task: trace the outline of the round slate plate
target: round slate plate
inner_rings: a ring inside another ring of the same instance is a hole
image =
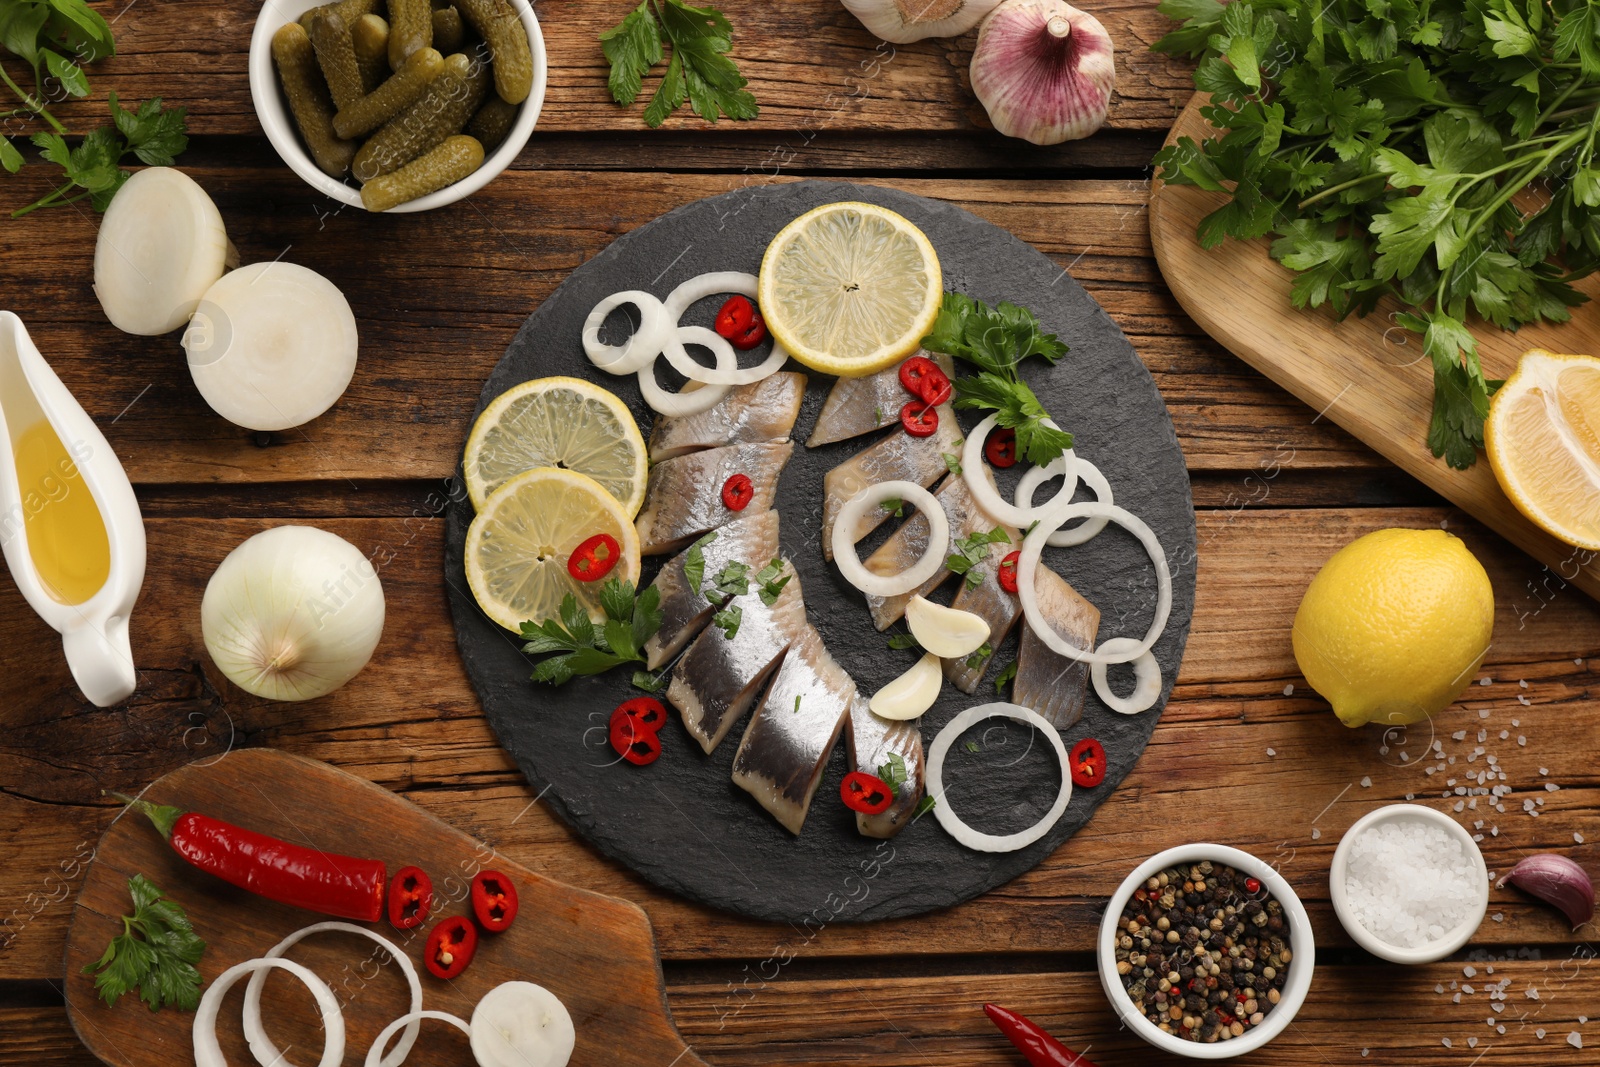
[[[651,421],[633,379],[611,378],[591,368],[579,344],[582,323],[595,303],[618,289],[644,289],[663,296],[682,281],[709,270],[757,271],[763,249],[782,226],[813,206],[858,199],[896,209],[927,232],[942,260],[945,286],[993,304],[1006,299],[1030,308],[1072,348],[1056,369],[1031,359],[1024,372],[1052,414],[1077,434],[1078,450],[1107,474],[1119,504],[1145,519],[1165,547],[1175,587],[1171,621],[1154,649],[1165,681],[1160,705],[1138,717],[1115,715],[1090,694],[1083,719],[1063,740],[1098,737],[1109,754],[1107,781],[1093,789],[1075,789],[1065,816],[1034,846],[1002,856],[973,852],[955,843],[932,817],[920,818],[889,843],[862,838],[837,797],[847,758],[843,740],[834,752],[801,835],[793,837],[729,779],[742,725],[708,758],[674,720],[663,732],[665,755],[650,767],[614,766],[604,729],[611,710],[634,692],[627,668],[553,688],[533,684],[518,640],[483,617],[466,590],[461,553],[473,510],[459,493],[448,513],[446,575],[462,658],[497,735],[541,798],[594,847],[664,889],[740,915],[807,925],[906,916],[960,903],[1030,870],[1082,827],[1131,769],[1147,742],[1176,674],[1188,633],[1194,595],[1195,523],[1186,468],[1167,412],[1151,377],[1124,336],[1095,302],[1055,263],[1008,233],[953,206],[885,188],[831,182],[805,182],[741,190],[688,205],[624,236],[576,271],[528,319],[483,389],[479,409],[517,382],[552,374],[596,379],[623,398],[645,428]],[[888,650],[858,594],[823,560],[819,546],[823,475],[874,440],[871,436],[810,450],[798,444],[778,489],[782,547],[798,571],[810,620],[864,692],[870,693],[912,665],[914,652]],[[948,757],[946,802],[974,827],[998,834],[1023,829],[1050,807],[1062,773],[1050,748],[1025,727],[996,720],[971,730]],[[1044,559],[1102,611],[1101,637],[1144,634],[1154,608],[1156,585],[1151,563],[1132,537],[1114,526],[1083,548],[1047,551]],[[1001,647],[979,692],[970,697],[949,686],[923,721],[925,745],[961,709],[996,698],[990,679],[1014,656],[1015,635]],[[813,372],[793,437],[803,443],[834,380]],[[708,323],[717,306],[710,300],[691,310],[684,321]],[[1131,687],[1131,670],[1113,667],[1112,684]],[[647,560],[642,582],[651,581],[659,560]]]

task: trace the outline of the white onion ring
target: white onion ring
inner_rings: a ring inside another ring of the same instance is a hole
[[[1146,650],[1132,661],[1136,683],[1133,691],[1128,697],[1121,697],[1111,690],[1107,676],[1107,664],[1093,663],[1090,668],[1091,678],[1097,695],[1113,711],[1126,715],[1136,715],[1151,707],[1159,696],[1162,686],[1161,672],[1152,652]],[[1139,643],[1129,637],[1113,637],[1102,643],[1097,650],[1100,654],[1113,654],[1137,648]]]
[[[789,359],[788,351],[774,338],[771,352],[762,364],[747,368],[724,369],[720,361],[715,368],[705,366],[690,357],[678,336],[669,330],[665,337],[662,351],[671,365],[687,378],[707,384],[733,386],[752,384],[768,377],[780,369]],[[671,293],[662,306],[668,323],[677,324],[690,305],[704,298],[724,294],[742,295],[753,301],[757,298],[757,276],[739,272],[719,272],[700,275],[681,284]]]
[[[943,507],[934,496],[920,485],[907,481],[888,481],[868,486],[844,504],[835,518],[832,534],[832,548],[835,563],[846,580],[866,594],[881,597],[897,596],[912,591],[935,576],[945,564],[949,545],[949,523]],[[929,523],[929,540],[927,550],[917,562],[897,575],[887,576],[874,574],[865,568],[857,552],[853,532],[858,522],[868,511],[895,497],[913,505]]]
[[[1064,455],[1045,467],[1033,466],[1023,475],[1016,488],[1015,498],[1018,508],[1033,509],[1033,497],[1039,486],[1051,478],[1063,476],[1067,466]],[[1108,521],[1104,516],[1088,520],[1074,528],[1057,532],[1048,539],[1047,544],[1052,547],[1074,547],[1085,543],[1103,531]],[[1111,487],[1102,472],[1091,462],[1080,457],[1076,461],[1077,473],[1083,484],[1093,491],[1098,502],[1107,505],[1114,503]],[[1062,491],[1056,494],[1044,507],[1072,499],[1064,482]]]
[[[932,811],[943,828],[959,843],[977,851],[996,853],[1015,851],[1028,846],[1045,836],[1063,814],[1070,800],[1072,785],[1068,754],[1060,737],[1053,725],[1031,709],[1007,702],[996,702],[975,707],[959,713],[939,732],[927,754],[925,771],[926,793],[937,801]],[[1004,836],[981,833],[964,824],[945,801],[942,774],[945,756],[962,733],[975,723],[997,717],[1009,718],[1032,726],[1043,733],[1057,754],[1062,777],[1061,788],[1054,804],[1041,820],[1028,829]]]
[[[662,303],[649,292],[633,290],[614,293],[596,305],[586,320],[582,332],[582,342],[587,356],[597,368],[618,376],[639,372],[649,365],[662,350],[664,335],[676,319],[665,316]],[[641,316],[640,326],[623,346],[606,345],[599,340],[600,327],[612,311],[623,304],[632,304],[639,309]]]
[[[338,1067],[342,1062],[345,1049],[345,1025],[341,1009],[330,987],[306,967],[290,960],[261,958],[240,963],[224,971],[207,988],[196,1011],[192,1029],[195,1067],[226,1067],[226,1061],[217,1039],[216,1029],[218,1012],[227,992],[246,974],[271,969],[285,970],[303,982],[317,1001],[324,1031],[324,1051],[317,1067]]]
[[[654,363],[652,361],[637,372],[640,389],[647,404],[661,415],[669,417],[681,417],[700,413],[712,407],[727,394],[729,386],[707,385],[692,391],[672,393],[662,388],[656,379]],[[718,368],[726,370],[737,366],[736,356],[730,343],[710,329],[696,326],[675,326],[668,331],[681,344],[686,342],[704,345],[715,354]]]
[[[1172,582],[1164,551],[1159,541],[1145,523],[1121,507],[1093,502],[1083,502],[1056,509],[1024,538],[1017,566],[1018,597],[1029,625],[1045,644],[1062,656],[1094,665],[1133,662],[1150,650],[1163,631],[1170,615],[1172,600]],[[1035,576],[1045,542],[1066,522],[1078,518],[1096,518],[1102,515],[1124,527],[1144,544],[1155,568],[1158,585],[1157,603],[1154,618],[1144,639],[1117,653],[1097,653],[1074,646],[1049,625],[1038,605]]]
[[[385,1045],[397,1030],[408,1024],[413,1028],[419,1028],[421,1020],[428,1019],[447,1022],[455,1026],[470,1037],[470,1027],[464,1020],[444,1012],[429,1010],[415,1010],[396,1019],[386,1026],[377,1036],[364,1061],[364,1067],[380,1067],[379,1058]]]
[[[1036,522],[1042,522],[1051,512],[1069,500],[1076,487],[1078,461],[1074,450],[1067,449],[1057,461],[1063,463],[1066,479],[1062,492],[1040,507],[1021,508],[1005,500],[994,486],[981,473],[986,462],[983,450],[987,438],[997,425],[997,415],[990,415],[981,422],[966,437],[961,458],[963,476],[971,494],[980,507],[995,521],[1024,529]],[[1045,418],[1041,423],[1053,429],[1060,428],[1051,420]]]
[[[378,944],[399,964],[411,991],[410,1010],[414,1014],[422,1009],[422,988],[415,968],[407,956],[391,941],[372,930],[345,922],[321,922],[306,927],[287,936],[265,954],[264,959],[280,958],[292,947],[307,936],[317,933],[337,931],[367,938]],[[267,1036],[263,1028],[260,1003],[263,989],[267,979],[267,969],[260,969],[252,976],[245,990],[243,1008],[243,1028],[250,1050],[262,1067],[285,1067],[290,1062]],[[404,1062],[418,1036],[421,1022],[412,1022],[392,1055],[378,1067],[397,1067]]]

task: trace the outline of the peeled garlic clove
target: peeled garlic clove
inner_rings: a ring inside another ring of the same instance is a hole
[[[843,4],[873,33],[881,39],[894,43],[909,43],[931,37],[949,37],[961,35],[976,26],[1001,0],[842,0]]]
[[[1096,18],[1060,0],[1006,0],[989,15],[980,33],[969,71],[973,88],[998,132],[1043,146],[1088,137],[1104,124],[1115,79],[1113,47],[1109,34]]]
[[[991,631],[987,621],[972,613],[936,604],[920,596],[914,596],[905,609],[905,619],[912,635],[924,650],[940,658],[953,659],[968,656],[979,648],[989,639]]]
[[[897,721],[916,719],[932,707],[940,692],[943,676],[940,658],[929,652],[906,672],[880,689],[869,701],[870,711],[882,718]]]
[[[1501,886],[1508,882],[1561,910],[1575,928],[1591,920],[1595,912],[1594,886],[1587,872],[1575,862],[1559,854],[1545,853],[1524,857],[1501,881]]]

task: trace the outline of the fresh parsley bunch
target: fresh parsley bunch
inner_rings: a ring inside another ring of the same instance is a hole
[[[1436,378],[1428,447],[1456,469],[1475,464],[1491,395],[1500,383],[1484,379],[1468,314],[1508,330],[1537,321],[1564,322],[1583,298],[1571,284],[1600,266],[1600,169],[1594,157],[1600,124],[1600,0],[1237,0],[1164,0],[1159,10],[1184,24],[1153,46],[1161,51],[1202,57],[1193,80],[1213,101],[1201,113],[1222,135],[1201,144],[1186,136],[1156,155],[1160,180],[1228,194],[1228,201],[1201,221],[1197,233],[1203,247],[1272,235],[1271,256],[1297,273],[1291,296],[1296,308],[1328,306],[1339,317],[1368,314],[1387,296],[1401,302],[1397,323],[1421,335]]]
[[[152,1012],[171,1004],[189,1012],[198,1008],[202,979],[196,967],[206,947],[180,906],[165,898],[161,890],[142,875],[135,875],[127,882],[134,906],[134,914],[122,917],[124,932],[113,939],[100,959],[84,968],[84,974],[94,974],[96,990],[109,1006],[136,988]]]
[[[560,620],[526,621],[521,626],[525,654],[559,653],[537,663],[531,679],[557,686],[576,676],[596,675],[628,662],[644,662],[643,646],[657,633],[663,621],[659,590],[653,586],[636,595],[634,583],[613,577],[601,587],[600,601],[607,620],[598,626],[570,592],[559,607]],[[650,683],[639,687],[654,688]]]
[[[671,44],[672,54],[665,73],[644,114],[645,124],[657,129],[687,99],[694,111],[710,123],[725,114],[736,121],[756,118],[759,108],[736,64],[727,55],[732,45],[732,26],[726,17],[714,7],[695,7],[677,0],[645,0],[620,23],[600,36],[603,52],[611,65],[608,86],[616,103],[627,107],[641,92],[643,75],[664,58],[664,45]]]

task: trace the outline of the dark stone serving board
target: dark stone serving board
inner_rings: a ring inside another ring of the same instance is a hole
[[[801,835],[793,837],[729,779],[742,724],[708,758],[674,719],[663,733],[665,753],[649,767],[615,765],[603,729],[614,706],[633,694],[628,668],[550,688],[532,683],[519,640],[482,616],[467,591],[461,554],[473,510],[459,493],[448,513],[446,574],[461,654],[496,734],[539,795],[590,844],[659,887],[743,916],[805,924],[807,935],[834,921],[865,921],[916,914],[966,901],[1031,869],[1080,829],[1129,772],[1147,743],[1174,680],[1188,634],[1194,599],[1195,524],[1186,466],[1162,397],[1131,345],[1094,300],[1054,262],[1012,235],[951,205],[872,185],[811,181],[744,189],[687,205],[627,234],[578,269],[530,316],[485,385],[478,410],[514,384],[544,375],[573,375],[597,381],[623,398],[648,433],[651,417],[632,379],[607,376],[590,366],[579,344],[582,322],[601,299],[619,289],[644,289],[664,297],[680,282],[709,270],[757,271],[764,248],[781,227],[806,210],[838,200],[870,201],[898,211],[924,230],[941,256],[945,286],[991,303],[1006,299],[1030,308],[1072,348],[1056,369],[1031,359],[1023,371],[1045,404],[1110,480],[1117,503],[1144,519],[1165,547],[1175,588],[1171,620],[1155,648],[1165,684],[1159,706],[1134,717],[1112,713],[1090,692],[1084,717],[1062,740],[1101,739],[1110,759],[1105,783],[1075,790],[1066,813],[1042,840],[1021,851],[995,856],[957,845],[932,816],[920,818],[889,843],[859,837],[837,794],[847,764],[843,739],[833,754]],[[913,664],[914,652],[890,650],[871,622],[862,597],[823,560],[819,545],[823,475],[875,439],[870,436],[810,450],[802,447],[834,379],[812,372],[794,435],[798,447],[780,482],[781,545],[800,575],[809,616],[830,650],[868,695]],[[946,760],[947,802],[973,827],[992,833],[1012,833],[1035,822],[1058,793],[1061,772],[1049,747],[1027,727],[994,719],[970,730]],[[1144,634],[1154,609],[1156,584],[1151,563],[1137,541],[1114,525],[1082,548],[1046,550],[1045,559],[1102,612],[1101,637]],[[926,746],[957,712],[997,698],[990,680],[1015,654],[1015,634],[999,650],[979,691],[970,697],[948,686],[922,722]],[[690,310],[683,321],[707,324],[717,307],[709,300]],[[1114,667],[1110,679],[1120,692],[1132,687],[1130,668]],[[652,579],[660,559],[646,559],[642,583]]]

